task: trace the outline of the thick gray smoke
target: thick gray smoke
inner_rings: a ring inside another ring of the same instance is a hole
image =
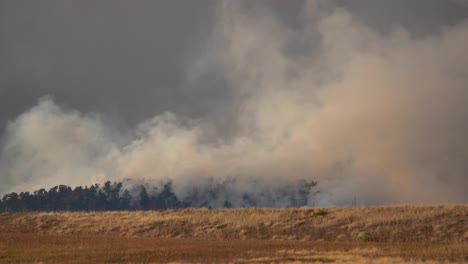
[[[233,177],[241,181],[257,177],[269,183],[295,182],[299,179],[316,180],[321,193],[317,198],[318,205],[334,205],[347,204],[356,196],[364,204],[468,202],[468,139],[468,24],[468,20],[461,20],[435,31],[415,34],[401,25],[383,29],[370,26],[369,21],[356,16],[343,6],[338,7],[327,1],[305,1],[298,22],[300,26],[292,26],[260,4],[253,7],[246,2],[224,1],[218,5],[213,33],[187,71],[187,94],[210,75],[216,76],[226,82],[229,98],[208,115],[195,119],[164,113],[142,122],[131,132],[120,132],[104,115],[74,111],[59,106],[50,98],[42,98],[37,105],[7,125],[0,161],[1,192],[29,189],[60,184],[78,185],[125,179],[173,180],[175,191],[179,193],[209,177],[224,179]],[[247,190],[256,186],[240,184]]]

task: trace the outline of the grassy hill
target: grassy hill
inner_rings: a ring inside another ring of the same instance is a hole
[[[223,210],[193,209],[158,211],[89,212],[10,213],[0,214],[0,233],[32,233],[52,235],[72,234],[77,235],[112,235],[130,237],[189,238],[289,240],[348,242],[357,241],[399,243],[468,243],[468,205],[442,205],[438,206],[391,206],[377,207],[280,209],[227,209]]]

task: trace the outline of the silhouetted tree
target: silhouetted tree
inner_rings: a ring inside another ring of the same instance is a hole
[[[126,188],[123,192],[122,197],[120,201],[120,209],[123,210],[127,210],[131,209],[130,204],[131,206],[132,197],[130,193]]]
[[[156,199],[156,208],[154,209],[167,209],[172,208],[170,209],[178,208],[182,207],[182,204],[172,190],[172,182],[170,181],[163,186],[163,190],[159,194]]]
[[[122,182],[116,183],[117,182],[111,183],[110,181],[106,181],[102,189],[104,194],[106,198],[105,209],[108,210],[119,210],[121,205],[120,198],[120,191],[122,186]]]
[[[139,202],[141,209],[146,210],[148,210],[150,207],[150,198],[145,187],[142,184],[140,187],[140,200]]]
[[[5,194],[2,200],[4,204],[4,209],[5,207],[6,211],[19,211],[22,209],[19,204],[19,196],[17,193],[13,192],[11,193]]]

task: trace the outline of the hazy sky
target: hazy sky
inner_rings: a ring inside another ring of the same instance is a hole
[[[205,0],[190,1],[178,0],[157,1],[147,0],[128,1],[124,0],[40,0],[0,0],[0,127],[4,128],[7,120],[11,120],[35,104],[38,97],[52,94],[58,103],[85,111],[107,112],[121,122],[133,124],[161,112],[170,111],[192,116],[206,115],[230,99],[228,90],[224,89],[223,76],[218,73],[212,73],[196,83],[186,83],[185,76],[187,66],[203,47],[214,24],[215,1]],[[455,23],[468,15],[466,1],[442,0],[359,0],[355,1],[328,1],[348,9],[379,30],[390,30],[399,25],[417,34],[425,34],[437,31]],[[248,8],[254,9],[261,5],[268,6],[290,27],[303,27],[300,15],[304,0],[243,1],[250,3]]]
[[[298,178],[314,179],[331,195],[322,198],[322,204],[341,204],[357,193],[368,203],[415,202],[467,202],[468,168],[468,111],[465,106],[468,99],[468,0],[259,0],[231,1],[209,0],[135,0],[0,0],[0,166],[1,192],[54,184],[89,184],[106,179],[137,178],[197,179],[201,175],[223,177],[265,177],[272,180]]]

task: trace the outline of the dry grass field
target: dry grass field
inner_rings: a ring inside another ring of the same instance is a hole
[[[170,211],[62,213],[0,213],[0,263],[155,263],[310,263],[468,263],[468,205],[451,205],[447,206],[404,206],[304,209],[235,209],[223,210],[191,209]]]

